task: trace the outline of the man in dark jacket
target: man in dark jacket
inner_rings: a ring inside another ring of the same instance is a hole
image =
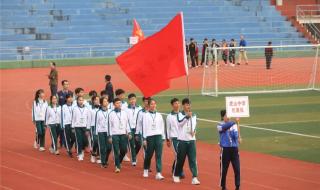
[[[108,95],[108,99],[109,103],[113,102],[114,98],[114,93],[113,86],[111,82],[111,77],[110,75],[106,75],[105,78],[106,85],[105,89],[105,93]]]
[[[62,87],[63,89],[59,91],[58,90],[59,105],[61,106],[65,104],[66,102],[66,97],[69,93],[72,97],[73,96],[73,92],[69,90],[69,81],[67,80],[62,80],[61,85],[62,83]]]
[[[266,48],[265,49],[266,65],[266,69],[271,69],[271,63],[273,55],[273,49],[272,47],[268,47]],[[271,46],[272,44],[272,43],[270,40],[268,43],[268,46]]]
[[[196,45],[193,38],[191,38],[190,41],[189,48],[190,56],[192,64],[192,68],[196,67]]]
[[[49,80],[49,84],[51,93],[51,95],[56,95],[57,93],[58,77],[58,73],[56,69],[56,63],[54,62],[50,62],[50,64],[51,70],[49,75],[48,76]]]

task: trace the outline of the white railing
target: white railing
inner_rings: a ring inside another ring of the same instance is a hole
[[[296,8],[296,18],[299,23],[304,24],[307,30],[311,33],[315,40],[319,41],[320,39],[320,29],[313,23],[320,23],[320,5],[297,5]]]

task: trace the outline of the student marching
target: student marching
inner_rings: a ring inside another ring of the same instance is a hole
[[[163,143],[173,150],[174,156],[170,170],[173,183],[180,183],[185,177],[184,164],[187,157],[189,165],[192,185],[200,185],[198,173],[196,139],[197,129],[197,116],[192,112],[190,99],[186,98],[181,101],[181,110],[179,98],[172,98],[170,102],[172,109],[164,121],[163,114],[157,111],[157,101],[150,97],[142,97],[142,106],[137,105],[137,96],[133,93],[128,93],[128,102],[125,102],[125,91],[121,89],[116,89],[114,101],[110,102],[109,95],[105,90],[101,91],[100,96],[94,90],[90,91],[91,101],[86,101],[83,88],[76,88],[74,94],[64,86],[65,92],[50,96],[49,104],[46,100],[44,90],[40,89],[36,91],[32,109],[32,120],[35,126],[35,136],[34,147],[40,151],[45,151],[45,135],[47,127],[50,134],[51,140],[50,152],[55,155],[59,155],[64,148],[68,156],[72,158],[75,151],[79,161],[85,160],[85,153],[88,153],[89,158],[87,162],[97,163],[102,168],[107,168],[114,160],[114,172],[119,173],[127,155],[132,167],[138,166],[139,152],[143,152],[143,161],[140,166],[143,166],[142,177],[149,178],[151,174],[151,161],[154,156],[156,172],[153,174],[156,180],[164,180],[163,172]],[[226,189],[226,177],[229,164],[231,161],[235,174],[235,183],[236,189],[240,189],[240,164],[238,150],[238,145],[240,141],[237,124],[226,117],[225,109],[221,114],[221,121],[217,127],[220,137],[221,159],[220,186],[222,190]],[[58,137],[63,138],[64,146],[59,146]],[[60,131],[64,132],[63,136],[59,136]],[[88,145],[90,151],[85,150]],[[66,85],[66,80],[61,84]]]

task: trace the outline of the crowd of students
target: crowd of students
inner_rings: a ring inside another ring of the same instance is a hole
[[[173,177],[173,181],[178,183],[183,176],[182,168],[187,155],[192,173],[192,184],[196,185],[200,184],[198,178],[198,172],[196,158],[195,136],[196,130],[196,117],[190,110],[190,100],[187,98],[182,100],[183,111],[180,113],[180,101],[176,98],[171,99],[171,104],[174,109],[168,116],[165,124],[162,114],[156,111],[157,104],[156,100],[148,97],[142,97],[143,107],[137,105],[137,96],[133,93],[128,94],[128,103],[124,101],[125,97],[125,91],[121,89],[116,89],[114,101],[110,101],[107,91],[103,90],[99,95],[94,91],[89,91],[90,101],[87,101],[84,96],[84,90],[81,88],[75,88],[75,97],[71,91],[67,90],[68,81],[64,80],[62,83],[64,90],[50,96],[49,103],[45,99],[45,94],[44,90],[40,89],[36,91],[32,110],[32,119],[36,127],[36,138],[33,146],[40,151],[45,151],[45,138],[46,128],[50,129],[51,145],[49,150],[52,154],[59,155],[62,148],[64,147],[70,157],[73,157],[75,147],[77,157],[79,161],[83,161],[86,149],[90,149],[90,161],[93,163],[99,163],[103,169],[109,165],[109,156],[112,151],[115,168],[115,172],[119,173],[121,169],[121,164],[126,154],[131,155],[131,162],[132,166],[137,166],[137,156],[139,152],[144,152],[143,173],[143,177],[147,178],[149,175],[151,160],[154,153],[156,158],[156,179],[159,180],[165,179],[162,175],[162,159],[163,141],[166,141],[167,146],[173,145],[177,158],[174,162],[172,169]],[[180,142],[181,151],[178,151],[178,142]]]
[[[150,170],[151,160],[154,154],[156,159],[156,173],[155,178],[158,180],[163,180],[162,169],[162,164],[163,142],[165,141],[167,146],[173,148],[175,155],[172,167],[172,176],[173,182],[178,183],[185,177],[183,167],[187,156],[192,176],[191,184],[199,186],[196,146],[197,117],[191,110],[191,103],[188,98],[184,98],[181,102],[182,106],[182,111],[179,99],[173,97],[170,102],[172,109],[164,121],[163,115],[157,111],[157,101],[150,97],[142,97],[142,106],[137,105],[137,96],[133,93],[129,93],[128,97],[128,102],[125,101],[125,91],[122,89],[117,89],[113,99],[113,87],[110,81],[112,76],[107,75],[105,78],[107,83],[106,90],[101,91],[99,96],[96,91],[89,91],[90,101],[85,100],[84,88],[75,88],[74,94],[69,89],[69,83],[66,79],[62,81],[63,90],[51,95],[49,101],[46,101],[44,90],[40,89],[36,91],[32,109],[32,119],[36,128],[36,135],[34,144],[34,148],[42,152],[45,151],[45,140],[46,128],[50,130],[51,144],[49,150],[51,154],[60,155],[60,150],[65,149],[69,156],[73,157],[75,151],[78,160],[83,161],[86,153],[89,154],[91,162],[100,164],[101,168],[106,168],[110,164],[109,160],[114,160],[115,173],[121,172],[121,165],[127,153],[131,158],[131,164],[134,168],[137,164],[137,156],[141,151],[144,156],[142,177],[148,178]],[[221,151],[221,188],[225,187],[225,178],[230,161],[235,168],[237,184],[238,189],[240,185],[240,169],[238,151],[236,148],[238,144],[237,128],[234,127],[235,123],[225,119],[217,125],[221,138],[221,142],[226,144],[232,148],[227,148]],[[227,130],[231,132],[227,136],[223,135]],[[230,152],[234,158],[226,157]],[[225,113],[221,113],[222,119],[225,118]],[[109,158],[112,152],[113,158]],[[234,144],[230,144],[234,139]],[[224,153],[227,149],[228,153]]]

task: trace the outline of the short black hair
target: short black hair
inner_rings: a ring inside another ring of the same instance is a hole
[[[100,98],[100,102],[101,106],[102,106],[104,99],[107,99],[108,102],[108,96],[101,96]]]
[[[90,97],[95,96],[97,96],[98,95],[96,91],[95,90],[91,90],[89,93],[89,95]]]
[[[84,98],[82,96],[78,96],[77,98],[77,102],[80,98]]]
[[[143,96],[142,101],[148,100],[148,101],[152,98],[150,97],[144,97]]]
[[[182,105],[188,104],[192,103],[191,102],[189,98],[184,98],[182,101]]]
[[[226,114],[226,110],[224,109],[220,111],[221,120],[223,120],[223,118]]]
[[[61,83],[63,86],[65,82],[70,82],[67,80],[62,80]]]
[[[105,96],[109,94],[104,90],[101,90],[103,91],[100,91],[100,96]]]
[[[156,100],[152,98],[148,99],[148,105],[150,105],[152,101],[156,102]]]
[[[267,43],[270,45],[273,43],[270,41]]]
[[[214,39],[213,37],[212,41],[216,41],[215,37]]]
[[[172,106],[175,102],[176,102],[180,100],[177,98],[173,98],[173,100],[172,98],[170,102]]]
[[[190,41],[194,40],[194,38],[190,38]]]
[[[77,94],[81,92],[82,91],[84,91],[84,89],[80,87],[79,87],[75,89],[75,94]]]
[[[232,37],[231,41],[235,41]]]
[[[105,80],[107,81],[111,81],[111,75],[105,75]]]
[[[209,40],[206,38],[204,38],[204,41]]]
[[[67,94],[66,96],[66,100],[70,98],[71,97],[73,97],[72,94]]]
[[[94,101],[96,98],[100,98],[96,95],[93,95],[91,98],[92,106]]]
[[[122,89],[117,89],[115,92],[116,97],[117,96],[124,93],[126,92]]]
[[[133,93],[131,93],[128,95],[128,99],[135,97],[137,96]]]
[[[115,98],[113,101],[113,103],[120,101],[122,101],[118,98]]]

